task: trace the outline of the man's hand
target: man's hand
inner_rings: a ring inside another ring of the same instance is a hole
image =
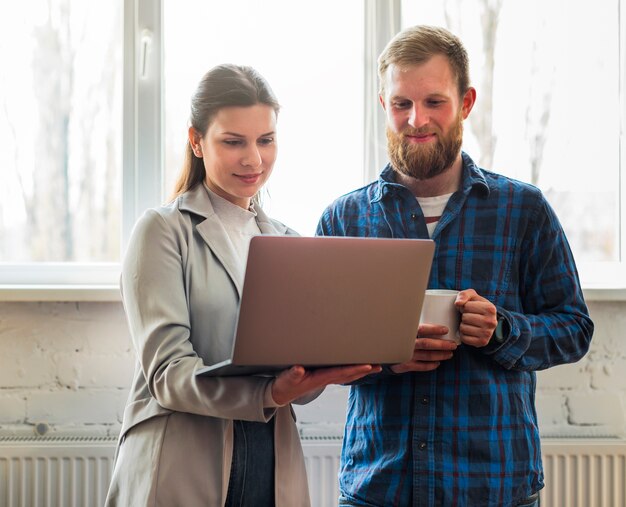
[[[483,347],[488,344],[494,332],[497,325],[497,309],[491,302],[477,294],[475,290],[471,289],[467,289],[460,292],[457,297],[455,304],[462,314],[459,332],[461,342],[474,347]]]
[[[331,384],[343,384],[352,382],[366,375],[381,372],[381,367],[377,365],[361,365],[330,367],[308,370],[301,366],[297,365],[280,373],[274,382],[271,389],[272,397],[277,404],[282,406],[307,394]]]
[[[456,343],[448,340],[441,339],[442,336],[448,333],[448,328],[442,325],[424,324],[420,324],[418,330],[418,337],[415,342],[413,357],[407,362],[391,366],[391,370],[395,373],[403,373],[411,371],[430,371],[435,369],[439,366],[441,361],[449,359],[453,356],[453,352],[457,347]]]
[[[461,320],[459,331],[461,342],[473,347],[483,347],[488,344],[495,330],[497,323],[497,309],[491,302],[480,296],[472,288],[459,292],[455,304],[461,313]],[[392,366],[391,370],[396,373],[404,373],[410,371],[431,371],[437,368],[441,362],[451,358],[457,346],[454,342],[441,339],[448,331],[447,327],[438,325],[426,324],[420,324],[414,350],[414,354],[410,361]]]

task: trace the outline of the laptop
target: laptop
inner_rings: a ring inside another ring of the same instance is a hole
[[[213,376],[275,374],[295,364],[310,368],[357,364],[394,364],[407,361],[412,357],[424,295],[429,278],[434,249],[433,240],[338,237],[261,236],[253,237],[250,244],[236,330],[231,357],[217,364],[206,366],[196,371],[196,375]]]

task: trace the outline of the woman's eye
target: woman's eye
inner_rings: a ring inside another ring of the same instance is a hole
[[[264,145],[269,145],[273,143],[274,142],[274,138],[272,137],[265,137],[267,138],[262,138],[259,140],[259,144]]]
[[[238,146],[242,144],[242,141],[237,139],[233,140],[224,140],[223,142],[228,145],[231,146]]]

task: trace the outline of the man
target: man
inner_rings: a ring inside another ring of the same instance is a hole
[[[447,332],[447,327],[420,324],[412,361],[388,367],[351,387],[340,469],[341,506],[464,506],[468,507],[538,505],[538,492],[543,486],[540,444],[534,401],[537,370],[579,360],[589,348],[593,327],[583,297],[571,251],[557,218],[539,190],[531,186],[479,168],[461,148],[464,120],[470,115],[477,93],[469,84],[468,55],[458,38],[442,28],[418,26],[399,33],[387,46],[379,58],[380,102],[386,113],[389,163],[375,182],[337,199],[323,214],[317,229],[319,235],[431,238],[437,243],[429,287],[461,290],[455,304],[461,313],[460,346],[437,338]]]

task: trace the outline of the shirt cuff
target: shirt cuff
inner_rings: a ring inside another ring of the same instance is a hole
[[[505,345],[511,336],[512,327],[508,317],[498,309],[498,325],[488,344],[483,348],[483,352],[487,354],[493,354]]]

